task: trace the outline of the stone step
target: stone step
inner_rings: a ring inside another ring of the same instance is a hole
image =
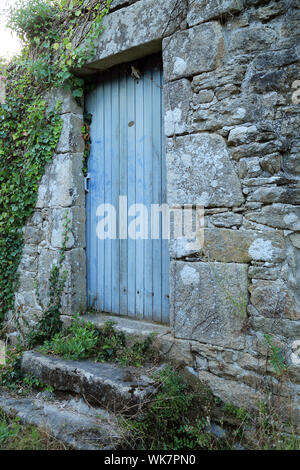
[[[136,338],[145,339],[151,334],[155,334],[155,336],[160,337],[169,334],[171,331],[170,326],[166,325],[159,324],[147,322],[126,317],[122,317],[114,315],[102,314],[98,314],[94,315],[85,315],[81,317],[84,321],[88,321],[92,323],[95,327],[99,328],[103,327],[106,322],[115,322],[114,328],[118,331],[122,332],[128,337]]]
[[[89,315],[85,315],[81,317],[84,321],[90,321],[95,327],[99,328],[103,327],[106,322],[111,321],[115,323],[114,328],[119,331],[125,334],[127,346],[131,344],[138,339],[145,340],[150,334],[154,334],[154,348],[161,358],[163,360],[171,361],[178,366],[182,365],[193,366],[193,357],[190,346],[193,342],[179,339],[174,337],[172,330],[170,325],[166,325],[138,320],[131,318],[101,313],[102,314]],[[63,319],[66,323],[67,327],[70,323],[70,317],[63,316]]]
[[[31,374],[38,378],[42,383],[49,385],[55,390],[75,393],[83,397],[91,404],[103,407],[114,412],[126,415],[131,415],[137,413],[142,407],[143,403],[149,399],[155,393],[154,382],[149,375],[157,369],[152,365],[152,369],[140,367],[142,368],[126,367],[122,368],[110,363],[96,363],[90,360],[75,361],[71,360],[67,360],[54,356],[47,356],[35,351],[25,351],[22,358],[21,366],[23,371],[27,374]]]
[[[59,401],[53,398],[45,399],[33,397],[27,398],[17,398],[6,395],[0,395],[0,408],[9,416],[14,417],[18,416],[22,423],[37,426],[40,430],[45,431],[54,438],[63,443],[66,447],[78,450],[114,450],[127,445],[126,431],[121,426],[114,415],[100,408],[93,408],[86,404],[82,399],[76,400],[75,399]]]

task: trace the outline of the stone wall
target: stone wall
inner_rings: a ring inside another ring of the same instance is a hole
[[[162,50],[164,69],[165,123],[169,205],[201,204],[205,206],[205,240],[202,250],[193,252],[182,244],[179,251],[171,248],[171,324],[174,337],[189,353],[184,355],[184,359],[221,399],[255,408],[259,400],[272,396],[274,403],[282,408],[286,418],[292,410],[296,422],[300,423],[300,365],[291,361],[294,341],[300,339],[300,217],[299,101],[295,96],[299,75],[299,3],[295,0],[272,1],[264,0],[114,0],[112,11],[105,20],[106,29],[98,41],[96,59],[79,73],[88,74]],[[31,313],[38,310],[32,288],[34,278],[40,279],[42,285],[51,260],[56,257],[61,241],[60,216],[68,207],[72,215],[72,235],[67,257],[70,274],[63,305],[67,312],[76,310],[85,302],[85,286],[79,280],[84,278],[84,197],[80,172],[82,141],[78,140],[78,130],[81,125],[81,111],[66,98],[63,135],[52,164],[48,168],[40,188],[37,209],[25,229],[24,256],[20,267],[21,285],[16,297],[16,308]],[[270,352],[263,334],[272,334],[274,343],[284,351],[287,370],[280,378],[269,361]]]
[[[167,143],[168,195],[170,205],[203,204],[205,208],[204,246],[201,251],[192,253],[181,246],[180,253],[172,251],[171,282],[172,324],[176,338],[190,340],[193,366],[201,379],[211,386],[217,395],[238,405],[256,406],[259,399],[265,400],[271,391],[273,403],[288,417],[291,407],[296,421],[300,423],[300,366],[291,362],[293,342],[300,338],[299,239],[300,220],[299,153],[299,105],[293,99],[293,84],[299,77],[299,10],[296,2],[190,0],[186,20],[186,28],[163,40],[163,56],[165,79],[165,112]],[[263,334],[272,334],[274,343],[283,350],[288,368],[284,379],[278,377],[268,359],[270,352]]]
[[[54,90],[45,97],[49,107],[53,109],[58,100],[62,103],[61,116],[63,122],[63,129],[51,163],[47,165],[38,190],[38,197],[35,210],[23,230],[24,245],[22,258],[18,270],[20,277],[19,287],[15,295],[15,311],[8,314],[6,325],[10,340],[14,343],[27,328],[27,323],[34,324],[36,320],[41,314],[43,305],[47,305],[49,288],[49,280],[51,269],[57,262],[64,235],[64,224],[66,214],[70,220],[70,229],[68,236],[66,255],[63,269],[67,271],[68,275],[62,299],[63,313],[77,312],[86,307],[86,297],[85,278],[86,272],[85,249],[85,206],[84,179],[82,171],[84,144],[81,132],[83,121],[82,108],[77,105],[70,92],[58,91]],[[16,328],[19,322],[21,328]],[[40,306],[39,296],[42,302]]]

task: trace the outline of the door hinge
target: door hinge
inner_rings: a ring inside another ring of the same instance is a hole
[[[90,173],[87,173],[87,174],[84,179],[84,188],[85,192],[89,193],[87,192],[89,192],[88,185],[88,181],[91,177]]]

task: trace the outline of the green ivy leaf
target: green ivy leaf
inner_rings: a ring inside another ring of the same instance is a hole
[[[60,87],[73,90],[73,97],[83,97],[83,79],[72,75],[71,67],[79,67],[94,56],[95,51],[94,42],[102,32],[101,24],[103,16],[107,13],[111,0],[91,6],[89,11],[93,25],[83,44],[75,49],[72,44],[78,17],[82,16],[82,0],[62,0],[58,2],[39,1],[35,2],[22,2],[11,14],[11,24],[24,42],[25,46],[20,56],[14,59],[5,73],[7,82],[7,102],[0,107],[0,156],[1,160],[0,177],[0,320],[8,310],[13,309],[14,291],[18,282],[17,268],[21,258],[23,245],[22,230],[27,218],[32,214],[36,203],[39,183],[44,173],[46,163],[51,161],[53,153],[59,139],[63,123],[59,115],[60,105],[52,112],[46,112],[46,101],[41,98],[46,90],[52,87]],[[49,281],[51,285],[62,285],[65,277],[65,273],[53,272],[53,276]],[[57,295],[53,293],[54,304],[49,316],[52,322],[59,309],[56,303]],[[86,150],[85,158],[89,157]],[[55,20],[55,30],[52,28]],[[2,75],[2,64],[0,65]]]
[[[83,89],[81,88],[80,88],[73,90],[73,92],[72,93],[74,97],[82,97],[83,95]]]

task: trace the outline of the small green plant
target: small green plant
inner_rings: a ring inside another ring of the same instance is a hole
[[[208,424],[206,418],[199,418],[192,424],[185,424],[179,427],[176,436],[174,436],[174,440],[172,446],[172,450],[191,449],[212,449],[215,445],[214,439],[211,433],[206,430]]]
[[[87,176],[88,168],[88,160],[90,153],[91,140],[90,131],[90,126],[92,119],[92,115],[88,113],[84,113],[84,120],[85,124],[83,125],[81,129],[82,137],[85,143],[85,147],[84,151],[82,169],[84,176]]]
[[[113,361],[114,359],[117,363],[119,352],[126,349],[126,342],[125,335],[115,329],[115,323],[112,321],[107,321],[102,328],[98,330],[99,339],[98,343],[97,360],[102,362],[107,361]]]
[[[19,346],[15,348],[8,348],[6,354],[6,365],[0,365],[0,386],[13,390],[17,390],[22,382],[23,378],[23,374],[21,370],[21,359],[23,351],[21,347]]]
[[[32,425],[24,425],[18,416],[13,418],[6,415],[0,409],[0,450],[62,450],[66,449],[65,446],[49,435],[49,432],[38,429]]]
[[[145,363],[146,360],[151,358],[151,345],[154,337],[151,335],[143,341],[138,340],[128,347],[126,344],[126,339],[124,334],[114,328],[115,323],[111,321],[106,322],[101,328],[96,328],[92,322],[87,322],[75,314],[70,327],[57,333],[49,340],[44,342],[40,349],[45,354],[50,353],[63,356],[66,359],[80,360],[90,358],[100,362],[109,361],[113,361],[122,366],[131,365],[138,367]]]
[[[20,430],[20,418],[15,418],[9,425],[7,419],[0,411],[0,449],[1,449],[4,442],[10,439],[14,438],[19,434]]]
[[[5,73],[8,63],[7,59],[5,57],[1,57],[0,55],[0,76],[2,76],[3,77]]]
[[[52,339],[44,343],[40,350],[45,353],[51,353],[60,355],[66,359],[70,359],[77,360],[89,358],[95,354],[97,344],[99,339],[96,328],[89,322],[85,323],[79,319],[76,319],[68,329],[55,334]]]
[[[170,366],[166,367],[153,376],[157,383],[157,392],[150,401],[144,413],[143,420],[137,420],[133,419],[125,424],[131,428],[135,447],[139,449],[173,449],[175,450],[184,448],[189,449],[197,449],[211,447],[211,437],[208,436],[205,430],[205,418],[201,416],[202,412],[200,394],[175,370]]]
[[[273,442],[274,442],[273,446],[272,446],[274,450],[287,450],[300,451],[300,436],[295,434],[293,430],[291,435],[284,434],[278,435],[278,433],[274,433],[272,437]]]
[[[224,403],[223,408],[224,413],[228,413],[232,415],[242,422],[246,422],[249,418],[249,413],[246,409],[242,407],[238,407],[235,405],[231,403]]]
[[[23,352],[23,348],[20,346],[13,348],[8,348],[6,357],[7,359],[5,365],[0,365],[0,386],[7,390],[18,393],[20,395],[25,395],[32,391],[32,389],[45,389],[45,385],[40,382],[37,378],[32,375],[26,375],[22,372],[21,367],[21,360]]]
[[[287,368],[285,362],[284,354],[281,348],[274,344],[272,336],[268,334],[265,334],[264,337],[265,341],[269,347],[270,349],[270,361],[273,367],[276,374],[280,376],[281,376],[286,372]]]
[[[155,336],[155,334],[150,334],[144,341],[138,340],[130,347],[122,348],[117,355],[117,359],[118,363],[122,366],[133,365],[139,367],[144,363],[147,358],[150,360],[152,356],[152,351],[151,347]]]

